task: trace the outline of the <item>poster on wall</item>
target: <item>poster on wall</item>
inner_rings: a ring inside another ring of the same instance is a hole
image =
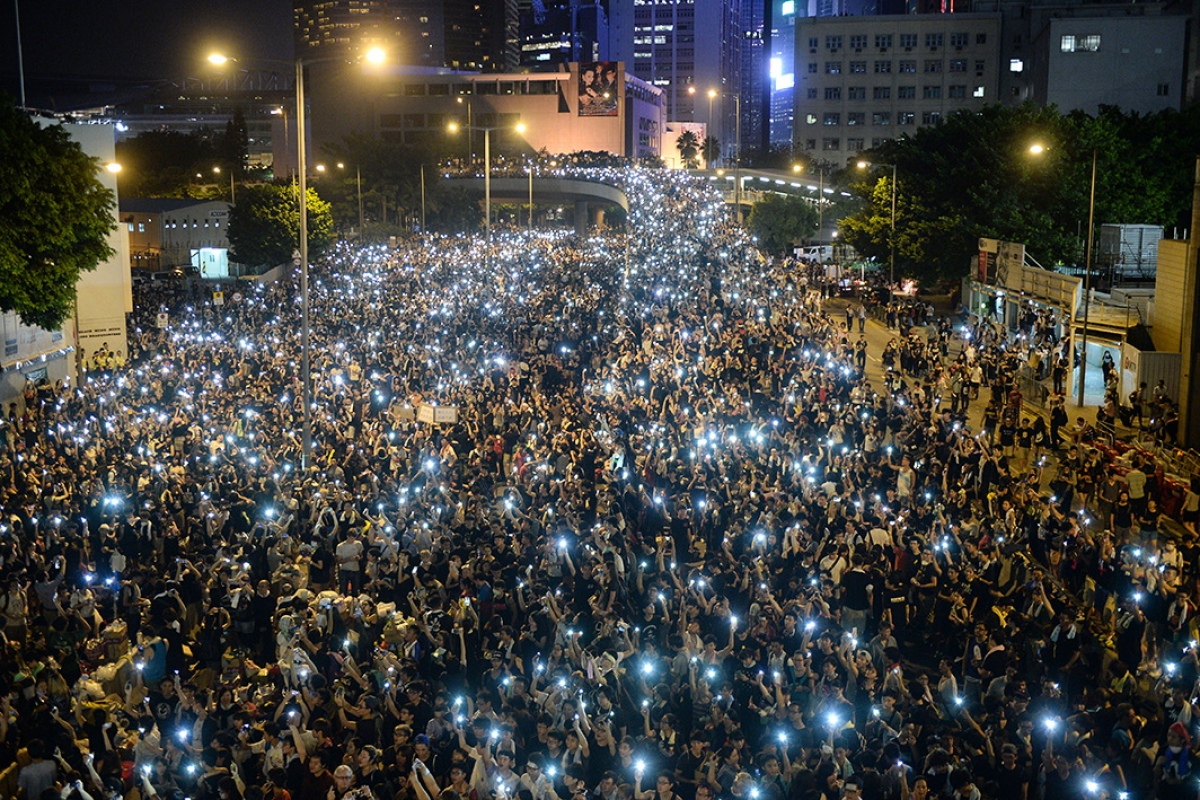
[[[616,62],[592,62],[579,64],[579,75],[578,98],[580,116],[618,116],[618,66]]]

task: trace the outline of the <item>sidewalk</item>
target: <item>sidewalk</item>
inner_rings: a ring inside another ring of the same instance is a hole
[[[901,337],[898,329],[890,329],[881,321],[868,317],[862,334],[868,342],[866,375],[874,391],[882,393],[884,385],[884,371],[881,355],[888,342]],[[969,404],[966,415],[967,425],[976,431],[982,427],[984,411],[991,396],[990,389],[982,387],[978,397]],[[1073,426],[1078,418],[1083,417],[1087,422],[1095,424],[1097,409],[1095,405],[1079,406],[1076,395],[1066,397],[1065,409],[1069,420],[1068,426]],[[840,298],[825,300],[824,308],[840,322],[844,319],[844,311],[847,305],[858,306],[857,301]],[[1058,452],[1048,450],[1046,464],[1043,470],[1043,490],[1057,471]],[[1178,539],[1187,534],[1181,524],[1173,518],[1164,517],[1164,529]],[[1043,410],[1029,403],[1024,403],[1022,417],[1033,418],[1037,416],[1048,417],[1048,409]],[[1135,428],[1128,428],[1118,422],[1116,429],[1116,438],[1128,441],[1140,432]],[[1099,370],[1093,369],[1089,371],[1089,385],[1100,380]],[[848,337],[851,343],[858,341],[858,322],[855,318],[852,334]],[[961,340],[956,339],[950,349],[951,359],[958,354],[955,343],[961,345]],[[917,379],[906,377],[910,385]]]

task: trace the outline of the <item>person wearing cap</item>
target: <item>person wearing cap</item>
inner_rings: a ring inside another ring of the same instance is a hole
[[[1166,800],[1194,796],[1194,788],[1189,791],[1189,786],[1192,782],[1190,743],[1192,738],[1185,725],[1177,721],[1169,727],[1166,737],[1166,749],[1156,760],[1154,768],[1154,784],[1155,796]]]

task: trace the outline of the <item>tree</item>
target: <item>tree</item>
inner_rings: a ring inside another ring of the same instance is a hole
[[[244,179],[249,161],[249,139],[248,128],[244,114],[241,107],[236,107],[232,117],[227,123],[224,133],[217,144],[217,150],[221,161],[225,168],[233,170],[236,179]]]
[[[685,130],[678,138],[676,142],[676,147],[679,152],[685,168],[694,170],[697,166],[697,157],[700,146],[699,140],[695,132],[690,130]]]
[[[198,173],[206,181],[213,181],[212,167],[221,163],[222,159],[211,137],[203,132],[185,134],[173,131],[150,131],[117,143],[117,159],[124,167],[119,179],[121,192],[126,196],[159,197],[186,197],[194,190]]]
[[[430,230],[445,233],[462,233],[475,231],[483,227],[482,192],[456,187],[445,187],[440,184],[432,197],[429,207],[427,223]]]
[[[299,244],[299,221],[298,192],[291,187],[271,184],[245,185],[239,189],[237,204],[231,209],[228,236],[233,249],[231,257],[235,262],[251,265],[276,265],[290,261]],[[328,246],[332,236],[333,222],[329,204],[320,198],[312,187],[307,191],[309,255],[314,258]]]
[[[818,213],[815,207],[805,199],[769,193],[764,199],[754,204],[748,222],[749,227],[753,234],[758,237],[762,249],[776,253],[785,252],[817,231]]]
[[[1096,223],[1135,223],[1188,226],[1195,141],[1200,140],[1200,108],[1141,115],[1103,107],[1095,117],[1078,112],[1063,117],[1056,109],[1028,105],[1017,107],[990,106],[977,111],[955,113],[945,120],[862,154],[868,162],[896,165],[896,276],[910,275],[932,282],[962,277],[981,236],[1022,243],[1035,260],[1046,266],[1082,265],[1090,189],[1092,152],[1097,152]],[[853,192],[866,201],[862,209],[841,221],[842,238],[863,254],[887,262],[891,229],[891,168],[857,171]],[[1028,147],[1037,141],[1046,148],[1042,156],[1031,156]]]
[[[706,168],[713,168],[720,156],[721,148],[719,140],[716,136],[710,134],[704,138],[701,146],[704,156]]]
[[[77,282],[82,272],[94,270],[100,261],[113,255],[107,237],[114,229],[114,195],[97,180],[98,161],[87,156],[62,125],[41,126],[5,98],[0,98],[0,153],[0,183],[6,190],[0,194],[0,310],[17,313],[25,324],[56,330],[73,311]]]

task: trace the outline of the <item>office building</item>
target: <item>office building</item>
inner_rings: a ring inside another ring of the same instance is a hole
[[[498,71],[515,69],[519,59],[517,0],[335,0],[294,0],[296,54],[303,58],[344,57],[352,61],[373,47],[382,47],[392,61],[409,65],[479,71]]]
[[[859,17],[806,18],[796,20],[796,83],[794,131],[796,147],[835,161],[937,121],[956,110],[978,108],[997,101],[1001,25],[999,13],[951,14]]]
[[[1060,0],[973,0],[976,10],[1002,14],[1000,97],[1003,103],[1018,104],[1026,101],[1056,105],[1062,111],[1080,110],[1094,115],[1101,105],[1114,105],[1126,110],[1150,113],[1167,108],[1178,108],[1196,95],[1187,75],[1199,56],[1187,48],[1187,36],[1194,36],[1193,10],[1169,3],[1077,3]]]
[[[742,96],[742,0],[697,0],[677,3],[664,0],[612,0],[609,5],[613,60],[627,62],[632,74],[662,91],[665,99],[667,118],[674,122],[707,124],[707,130],[719,140],[725,158],[731,157],[737,137],[737,104],[734,98]]]
[[[554,154],[597,150],[636,158],[658,158],[661,154],[666,121],[664,91],[628,74],[620,62],[566,64],[561,71],[544,73],[470,74],[425,70],[399,66],[372,67],[335,73],[335,80],[320,85],[321,102],[312,104],[311,129],[316,150],[322,142],[336,142],[352,132],[368,132],[382,140],[418,145],[459,140],[463,157],[482,154],[483,134],[463,131],[452,135],[448,130],[451,121],[477,128],[495,128],[490,141],[494,157],[523,157],[542,150]],[[526,128],[522,134],[514,130],[519,122]]]
[[[604,62],[610,60],[608,17],[604,7],[598,3],[582,4],[574,1],[547,5],[541,0],[535,0],[530,7],[521,12],[520,41],[520,67],[541,70],[572,62]]]
[[[768,0],[772,3],[771,24],[771,34],[769,40],[768,75],[769,83],[769,146],[791,146],[793,134],[795,69],[795,44],[796,0]]]

